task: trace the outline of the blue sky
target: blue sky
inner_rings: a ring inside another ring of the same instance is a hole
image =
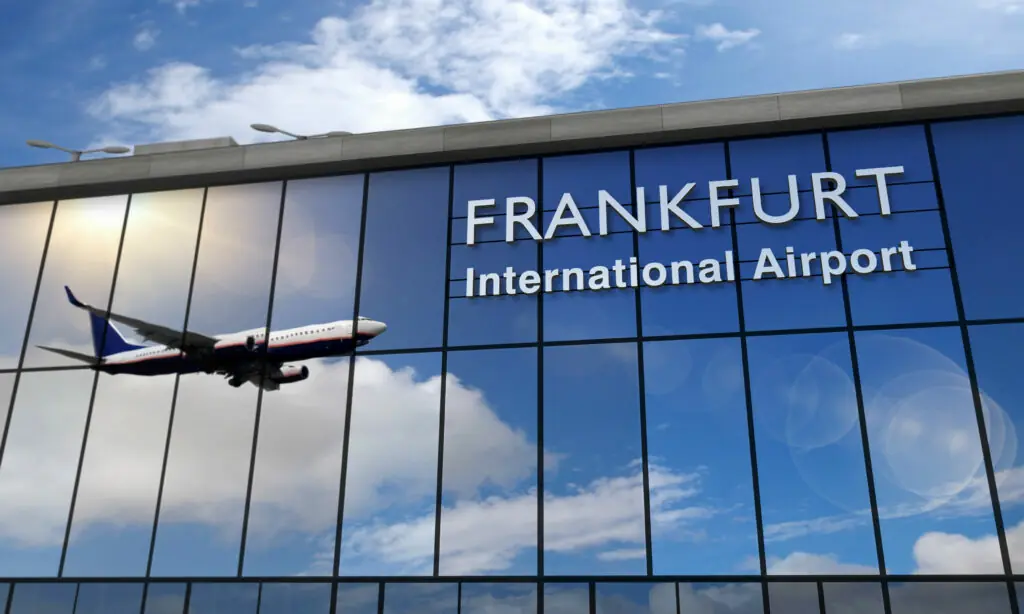
[[[54,162],[56,152],[34,151],[22,145],[26,138],[48,139],[76,147],[114,142],[127,144],[229,134],[246,143],[259,137],[247,125],[262,120],[305,133],[334,130],[366,131],[566,111],[691,100],[1020,68],[1024,54],[1024,12],[1019,0],[954,0],[938,11],[928,0],[814,2],[810,0],[764,3],[747,0],[556,0],[544,3],[477,0],[356,3],[316,1],[298,4],[275,0],[78,0],[70,2],[46,1],[16,6],[0,26],[0,69],[11,86],[0,105],[6,121],[0,131],[0,166]]]

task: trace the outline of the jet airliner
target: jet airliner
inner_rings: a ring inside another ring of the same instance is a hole
[[[261,328],[225,334],[209,335],[194,331],[182,331],[100,309],[79,301],[66,285],[67,298],[72,305],[87,312],[90,318],[94,356],[59,348],[36,346],[41,349],[89,364],[92,369],[110,374],[127,374],[144,376],[202,373],[223,375],[231,386],[238,387],[247,382],[269,391],[278,390],[280,385],[306,380],[310,374],[307,366],[290,364],[285,362],[346,355],[371,341],[388,328],[384,323],[360,316],[356,321],[342,320],[269,332]],[[144,340],[155,345],[138,345],[127,341],[111,320],[129,327]]]

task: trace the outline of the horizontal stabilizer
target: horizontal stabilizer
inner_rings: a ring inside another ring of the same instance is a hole
[[[92,356],[69,350],[58,348],[54,348],[43,346],[37,346],[38,348],[76,360],[94,365],[98,364],[96,358]]]

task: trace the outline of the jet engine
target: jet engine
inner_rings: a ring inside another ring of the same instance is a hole
[[[267,378],[276,383],[281,384],[292,383],[302,381],[308,378],[309,374],[309,370],[307,366],[284,365],[275,373],[273,373]]]
[[[255,350],[256,346],[255,335],[248,335],[245,340],[245,347],[247,351],[252,352]]]

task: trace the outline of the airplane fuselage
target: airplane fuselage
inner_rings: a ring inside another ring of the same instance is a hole
[[[298,361],[351,354],[355,348],[365,344],[375,336],[363,330],[362,322],[354,328],[351,321],[339,321],[274,331],[269,334],[269,344],[263,328],[217,336],[218,342],[210,350],[200,354],[186,354],[178,349],[156,345],[106,356],[96,368],[107,373],[152,376],[179,373],[211,372],[227,365],[245,363],[258,359],[275,362]]]

